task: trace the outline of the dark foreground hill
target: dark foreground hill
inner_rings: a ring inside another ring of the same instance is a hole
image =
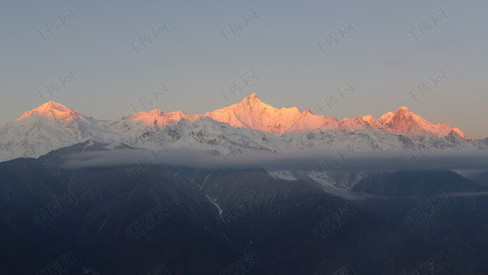
[[[0,274],[133,274],[332,274],[336,272],[350,272],[344,274],[410,274],[434,267],[443,274],[479,274],[487,267],[478,263],[487,259],[486,250],[476,250],[481,253],[471,261],[452,252],[466,252],[458,249],[457,230],[468,230],[471,234],[484,232],[466,229],[466,224],[450,224],[456,231],[443,230],[439,240],[430,234],[428,239],[419,237],[418,231],[406,229],[388,215],[380,213],[374,204],[353,203],[326,193],[317,185],[302,181],[287,181],[274,179],[261,169],[234,170],[224,169],[208,170],[158,165],[64,169],[58,167],[60,155],[52,154],[40,159],[21,159],[0,163]],[[438,222],[464,222],[445,215]],[[487,245],[486,236],[476,235],[473,240],[483,241],[479,245]],[[467,204],[460,201],[461,211],[471,211]],[[478,225],[487,218],[478,217],[474,225]]]

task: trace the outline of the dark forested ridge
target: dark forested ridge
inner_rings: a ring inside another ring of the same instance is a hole
[[[65,152],[54,152],[38,159],[19,159],[0,163],[0,232],[2,247],[0,251],[0,274],[54,274],[54,269],[69,274],[238,274],[292,274],[332,274],[336,272],[350,272],[344,274],[409,274],[435,267],[443,274],[481,274],[488,271],[487,197],[449,197],[450,192],[481,192],[485,189],[454,173],[446,172],[399,173],[386,176],[373,175],[358,184],[355,190],[382,197],[349,201],[324,192],[318,184],[302,181],[289,181],[274,179],[263,169],[199,169],[158,165],[64,169],[58,166]],[[427,218],[408,221],[409,213],[430,201],[436,202]],[[408,193],[410,198],[399,199],[396,188]],[[444,190],[439,183],[447,180],[453,181]],[[427,190],[421,178],[433,182]],[[419,198],[412,198],[421,188],[425,191]]]

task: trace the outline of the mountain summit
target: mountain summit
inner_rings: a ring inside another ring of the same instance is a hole
[[[74,110],[53,101],[49,101],[34,109],[26,112],[16,120],[7,124],[0,128],[0,160],[5,159],[11,159],[17,157],[36,157],[59,148],[75,144],[87,138],[96,138],[98,131],[101,127],[97,126],[95,122],[90,118],[86,118]]]
[[[142,111],[134,114],[130,114],[129,117],[135,121],[139,122],[139,121],[143,122],[146,126],[154,126],[159,127],[167,125],[173,125],[177,124],[181,120],[193,120],[200,119],[203,115],[197,115],[187,114],[181,111],[177,111],[169,113],[166,113],[159,109],[155,109],[147,112]]]
[[[212,112],[208,112],[204,115],[217,121],[224,122],[234,127],[246,127],[269,132],[282,133],[292,126],[293,122],[299,118],[301,114],[297,108],[284,108],[278,109],[261,101],[254,92],[251,96],[245,98],[240,102],[224,108],[216,110]]]
[[[419,136],[432,135],[438,137],[443,137],[448,135],[453,129],[452,127],[444,123],[433,124],[427,120],[416,114],[407,107],[399,107],[395,113],[387,113],[380,117],[379,121],[387,128],[389,132],[393,133],[406,134],[412,136]],[[459,134],[464,138],[464,134],[457,128],[456,132],[460,132]]]
[[[296,107],[278,109],[261,101],[254,92],[253,94],[245,98],[240,102],[224,108],[216,110],[212,112],[208,112],[204,115],[218,121],[227,123],[234,127],[246,127],[258,130],[280,134],[287,132],[294,132],[315,130],[331,128],[337,127],[337,120],[334,118],[327,118],[323,116],[314,114],[308,110],[302,112]]]
[[[72,109],[68,108],[61,104],[57,103],[53,101],[49,101],[34,109],[30,111],[25,112],[25,113],[15,121],[20,121],[32,116],[38,116],[43,117],[52,118],[68,122],[74,119],[80,120],[84,118],[79,113]]]

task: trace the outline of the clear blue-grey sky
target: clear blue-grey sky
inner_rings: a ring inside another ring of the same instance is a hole
[[[467,136],[477,138],[488,136],[486,120],[488,113],[487,73],[488,55],[487,16],[488,0],[460,1],[273,1],[234,0],[210,1],[20,1],[6,0],[0,2],[0,30],[1,38],[0,65],[1,93],[0,124],[14,120],[24,112],[41,104],[43,100],[53,100],[87,115],[103,119],[115,119],[135,110],[161,109],[165,111],[182,110],[189,113],[202,113],[235,103],[254,92],[265,102],[277,107],[297,107],[340,118],[371,114],[375,117],[404,105],[433,122],[444,122],[464,130]],[[346,83],[355,91],[343,94],[336,90]],[[158,89],[163,82],[168,91]]]

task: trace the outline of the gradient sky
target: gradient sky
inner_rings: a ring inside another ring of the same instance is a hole
[[[42,103],[36,94],[41,91],[45,97],[77,110],[82,114],[102,119],[115,119],[133,111],[130,106],[149,93],[152,88],[163,82],[169,90],[143,109],[159,108],[166,112],[181,110],[190,113],[202,113],[235,103],[254,92],[265,102],[276,107],[296,107],[317,112],[317,104],[322,104],[341,85],[348,82],[356,91],[327,109],[325,115],[341,118],[371,114],[377,118],[382,114],[404,105],[436,124],[441,121],[462,129],[468,137],[479,138],[488,136],[487,48],[488,4],[487,0],[457,1],[255,1],[248,0],[196,1],[5,1],[0,2],[0,31],[1,37],[0,66],[1,92],[0,124],[11,121]],[[141,37],[151,37],[151,31],[162,21],[168,28],[144,48],[138,46],[138,52],[131,50],[130,43]],[[241,76],[252,69],[259,78],[234,96],[227,89],[231,83],[239,83]],[[218,33],[231,25],[242,26],[242,16],[252,8],[259,18],[250,17],[247,26],[228,34],[228,41]],[[59,83],[60,76],[69,69],[76,78],[68,81],[51,97],[45,93],[46,85]],[[419,85],[431,85],[432,75],[441,70],[448,76],[423,95],[418,92]],[[348,21],[354,29],[342,35],[338,32]],[[326,36],[332,43],[322,53],[315,44],[326,45]],[[416,101],[407,95],[412,89],[417,95]],[[63,16],[68,9],[76,18]],[[228,94],[227,100],[218,95],[222,91]],[[416,39],[408,35],[413,29]],[[38,31],[44,33],[44,39],[40,38]]]

